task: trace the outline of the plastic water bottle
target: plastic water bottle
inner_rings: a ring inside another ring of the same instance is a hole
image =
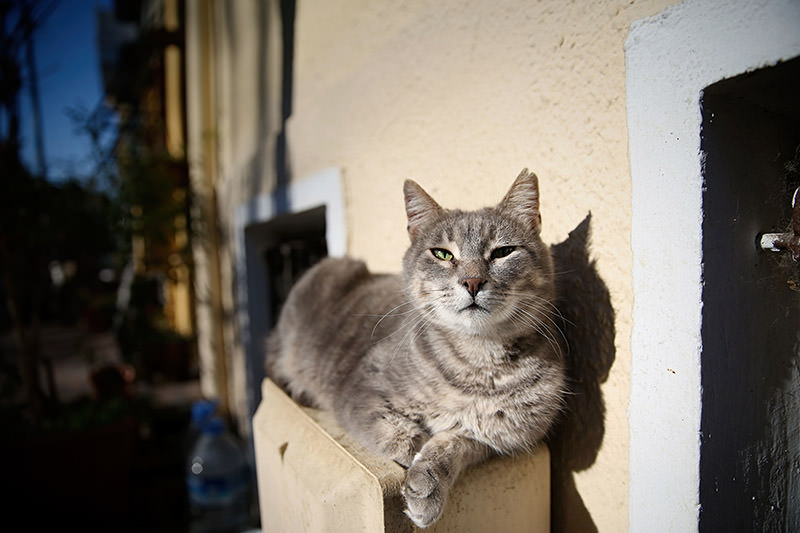
[[[242,450],[234,438],[226,429],[222,420],[215,416],[205,420],[202,426],[201,433],[189,456],[187,468],[187,485],[191,516],[190,532],[197,533],[239,532],[246,529],[248,518],[249,488],[250,482],[249,469]]]
[[[184,453],[189,454],[201,435],[204,424],[214,416],[219,405],[219,400],[210,400],[204,399],[195,401],[191,407],[191,412],[190,423],[187,430],[184,442]]]

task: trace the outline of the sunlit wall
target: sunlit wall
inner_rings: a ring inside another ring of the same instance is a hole
[[[454,0],[430,2],[300,1],[296,4],[291,116],[286,124],[290,177],[296,182],[330,167],[340,168],[346,209],[347,250],[377,270],[398,271],[407,240],[401,190],[403,179],[414,178],[446,207],[474,208],[498,202],[522,167],[530,167],[540,178],[545,241],[558,242],[592,211],[592,251],[599,272],[608,285],[616,315],[616,359],[603,389],[607,412],[603,445],[592,467],[575,475],[576,492],[599,531],[625,531],[628,524],[628,402],[630,383],[632,294],[631,191],[626,120],[624,43],[632,21],[658,13],[674,1],[662,0],[563,3],[559,0],[502,2]],[[219,221],[219,246],[197,248],[198,320],[204,391],[225,391],[235,412],[243,412],[243,372],[241,342],[236,322],[233,212],[257,195],[271,192],[275,182],[275,145],[282,126],[280,3],[206,2],[187,2],[187,69],[189,155],[194,188]]]

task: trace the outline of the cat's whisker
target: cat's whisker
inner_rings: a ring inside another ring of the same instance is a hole
[[[522,319],[527,318],[528,320],[526,324],[527,326],[532,328],[547,340],[556,353],[562,354],[562,349],[560,345],[555,339],[554,334],[546,323],[533,314],[521,308],[517,307],[513,309],[513,313],[517,315],[517,317]],[[551,322],[562,338],[567,346],[568,346],[566,338],[563,332],[552,320]]]
[[[523,302],[518,305],[527,309],[538,313],[555,327],[560,333],[566,343],[566,339],[564,333],[556,318],[559,319],[562,325],[574,325],[571,321],[567,320],[556,308],[555,311],[542,306],[539,302]]]
[[[414,313],[417,309],[414,307],[408,311],[402,312],[403,313],[392,314],[399,308],[411,305],[415,305],[413,300],[409,300],[396,306],[386,313],[382,315],[380,319],[376,323],[373,327],[370,336],[371,340],[373,338],[376,330],[381,323],[389,316],[394,316]]]
[[[559,317],[564,322],[570,325],[575,325],[573,323],[564,317],[560,309],[552,302],[538,295],[525,292],[511,290],[503,293],[510,296],[519,296],[524,303],[525,300],[532,299],[536,301],[530,303],[542,303],[553,314]]]
[[[507,305],[512,312],[516,309],[536,324],[515,322],[525,328],[536,328],[537,332],[545,336],[551,337],[555,335],[554,328],[562,339],[568,352],[569,346],[563,330],[559,323],[563,325],[572,323],[566,320],[558,308],[549,301],[537,295],[514,290],[497,291],[490,300],[491,304],[500,307]],[[542,332],[542,328],[546,328],[546,332]]]
[[[389,311],[384,313],[357,313],[350,316],[357,317],[380,317],[393,316],[405,314],[408,314],[414,311],[414,308],[408,311],[404,311],[399,313],[395,313],[395,309],[396,310],[402,307],[411,305],[415,305],[415,301],[410,300],[396,306]]]
[[[410,346],[421,332],[430,324],[428,318],[436,312],[436,308],[433,306],[428,306],[428,309],[423,310],[416,318],[416,321],[410,327],[406,328],[406,331],[403,337],[397,342],[390,361],[394,359],[403,345],[407,343]],[[399,327],[397,331],[401,331]]]
[[[561,354],[561,348],[547,328],[541,324],[532,325],[530,326],[534,329],[546,340],[553,350],[554,353]]]
[[[554,271],[551,273],[544,274],[540,274],[541,276],[554,278],[561,277],[567,274],[571,274],[575,272],[575,270],[573,269],[568,269],[566,270]]]
[[[452,287],[440,287],[442,288],[427,289],[419,291],[421,295],[425,295],[432,294],[440,292],[448,292],[452,291]]]
[[[545,320],[557,331],[563,341],[563,345],[566,349],[568,354],[570,349],[568,340],[563,329],[550,314],[544,313],[540,321],[543,325],[545,327],[550,331],[550,327],[543,323]]]
[[[386,335],[376,340],[372,338],[375,332],[375,328],[374,327],[370,338],[376,343],[378,343],[384,340],[406,331],[406,326],[415,322],[425,312],[415,307],[413,310],[400,314],[403,315],[408,315],[403,320],[396,328]]]
[[[409,327],[415,325],[421,317],[429,313],[428,306],[421,308],[415,306],[414,308],[406,312],[398,313],[392,316],[404,316],[402,322],[390,333],[382,338],[388,338],[402,332],[406,332]]]
[[[520,297],[524,300],[528,299],[532,299],[542,304],[560,314],[560,311],[553,301],[528,291],[520,291],[511,289],[513,290],[506,291],[507,295]]]
[[[408,342],[409,346],[410,345],[414,344],[417,338],[424,333],[425,330],[429,327],[432,322],[426,318],[429,318],[426,316],[422,322],[417,326],[416,326],[412,335]]]

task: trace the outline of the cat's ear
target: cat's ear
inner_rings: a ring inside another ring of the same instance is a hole
[[[539,209],[539,189],[537,176],[526,168],[521,171],[508,192],[499,205],[500,210],[510,214],[525,221],[538,233],[541,229],[541,217]]]
[[[411,241],[415,240],[418,235],[419,230],[440,216],[443,210],[439,204],[428,195],[417,183],[412,180],[406,180],[404,184],[404,191],[405,205],[408,221],[407,227]]]

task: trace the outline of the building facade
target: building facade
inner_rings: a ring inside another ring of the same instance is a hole
[[[522,167],[530,167],[540,178],[544,241],[558,244],[591,212],[591,255],[612,299],[615,332],[613,364],[599,385],[604,413],[601,442],[591,463],[571,472],[569,497],[553,503],[554,523],[564,530],[685,530],[697,527],[700,512],[701,312],[702,175],[699,114],[704,87],[722,79],[788,60],[800,54],[798,5],[788,0],[737,7],[713,0],[655,0],[578,3],[453,1],[432,2],[302,1],[226,2],[206,0],[186,3],[188,146],[191,184],[209,237],[195,246],[198,339],[204,392],[224,397],[246,431],[259,397],[264,342],[280,291],[274,273],[298,270],[318,253],[313,245],[295,243],[324,241],[324,254],[358,256],[375,271],[398,271],[407,242],[402,197],[402,180],[413,177],[445,206],[472,209],[498,202]],[[683,271],[665,265],[672,251],[663,249],[662,264],[654,264],[660,236],[669,236]],[[651,203],[675,193],[680,206],[674,217]],[[688,117],[669,114],[667,103],[680,92]],[[682,157],[692,162],[688,174],[671,163]],[[727,58],[756,47],[764,54],[740,54],[741,62]],[[686,125],[681,134],[657,125]],[[767,34],[770,45],[752,45]],[[658,315],[671,321],[659,328]]]

